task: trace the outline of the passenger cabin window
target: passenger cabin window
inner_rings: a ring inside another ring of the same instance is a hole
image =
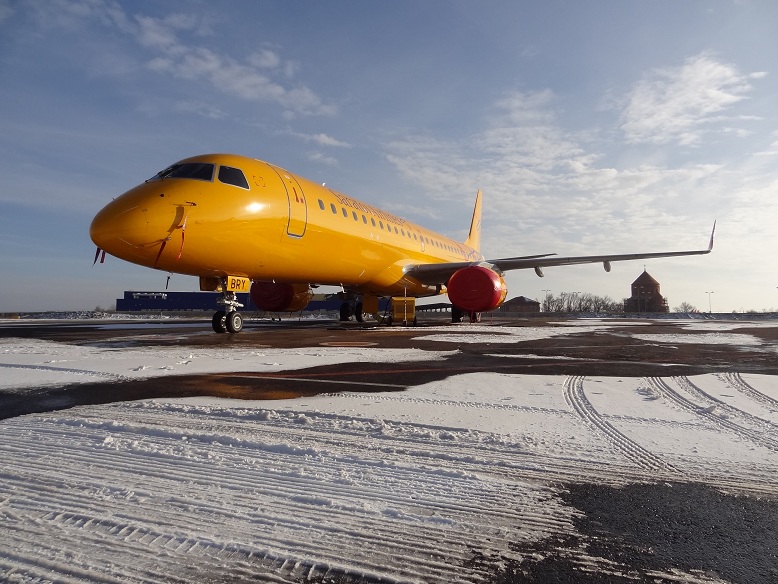
[[[167,178],[181,178],[208,181],[213,181],[214,164],[206,163],[184,163],[172,165],[161,171],[149,180],[161,180]]]
[[[220,166],[218,174],[219,181],[223,183],[228,184],[248,190],[249,186],[244,174],[240,169],[227,166]]]

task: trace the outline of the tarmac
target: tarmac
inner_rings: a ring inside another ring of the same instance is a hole
[[[208,319],[90,320],[55,320],[0,323],[0,338],[31,338],[82,345],[97,345],[110,348],[164,346],[171,347],[301,348],[319,346],[342,347],[417,348],[421,351],[458,350],[454,356],[442,359],[385,365],[362,363],[330,365],[283,373],[249,373],[241,372],[177,377],[174,385],[163,377],[139,381],[84,384],[41,389],[24,397],[0,394],[0,419],[79,405],[164,397],[214,396],[247,399],[283,399],[342,390],[359,392],[396,391],[463,373],[497,371],[509,374],[613,376],[695,375],[729,370],[732,366],[732,348],[722,344],[670,346],[637,340],[630,334],[676,334],[683,330],[682,321],[614,319],[613,335],[583,333],[522,342],[495,343],[493,336],[484,334],[483,326],[552,327],[565,326],[565,318],[488,319],[472,336],[484,335],[484,342],[442,343],[422,339],[425,328],[445,326],[457,333],[468,332],[467,325],[452,325],[443,317],[426,317],[416,326],[404,327],[318,319],[270,321],[266,320],[247,321],[243,331],[235,335],[213,333]],[[778,362],[774,354],[738,348],[738,372],[778,375]],[[778,341],[778,327],[755,327],[752,331],[745,322],[739,332],[760,336],[766,341]],[[624,335],[618,335],[622,322]]]
[[[0,338],[29,338],[113,348],[165,346],[188,347],[295,348],[318,346],[417,348],[421,351],[460,350],[445,359],[386,364],[362,363],[332,365],[277,373],[231,373],[177,376],[175,385],[165,378],[116,383],[96,383],[38,389],[23,396],[0,392],[0,419],[88,404],[151,398],[205,395],[246,399],[280,399],[341,391],[398,391],[465,372],[498,371],[510,374],[644,377],[700,374],[732,371],[778,375],[776,353],[739,346],[735,364],[732,347],[724,344],[687,344],[672,346],[632,338],[636,334],[683,334],[683,322],[655,320],[614,322],[610,335],[582,333],[522,342],[497,343],[479,327],[485,341],[445,345],[421,338],[424,328],[448,326],[460,335],[468,329],[430,316],[415,327],[393,327],[322,320],[247,321],[245,330],[238,335],[215,334],[207,320],[59,321],[31,321],[0,324]],[[634,485],[620,489],[603,485],[572,483],[566,486],[568,503],[581,511],[579,530],[599,543],[598,555],[633,567],[635,572],[620,579],[581,571],[569,559],[582,542],[547,540],[526,552],[537,558],[536,562],[504,566],[491,583],[560,582],[649,582],[641,576],[659,568],[704,566],[695,582],[778,582],[778,482],[774,496],[757,498],[724,493],[710,486],[694,483]],[[518,327],[566,326],[561,318],[495,319],[482,324]],[[758,327],[742,322],[738,331],[762,338],[767,343],[778,342],[778,327]]]

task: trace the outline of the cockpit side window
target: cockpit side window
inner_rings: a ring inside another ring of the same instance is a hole
[[[206,181],[212,181],[214,172],[214,164],[206,163],[185,163],[181,164],[175,164],[163,170],[149,180],[159,180],[167,178],[183,178]]]
[[[218,174],[219,181],[248,190],[249,186],[244,174],[240,169],[227,166],[220,166]]]

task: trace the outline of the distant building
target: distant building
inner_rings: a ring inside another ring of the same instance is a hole
[[[219,309],[217,301],[221,295],[217,292],[136,291],[125,291],[123,297],[116,300],[116,312],[200,311],[215,311]],[[316,312],[322,313],[329,312],[338,312],[343,301],[335,295],[315,294],[311,302],[304,309],[305,313]],[[248,293],[237,293],[238,302],[244,305],[240,312],[248,313],[259,311]],[[379,303],[379,311],[387,310],[388,300],[382,298]]]
[[[645,270],[631,285],[632,296],[625,300],[624,309],[625,313],[669,313],[667,299],[661,296],[659,283]]]
[[[500,312],[505,312],[534,313],[540,313],[540,303],[534,300],[521,296],[517,297],[507,301],[499,308]]]
[[[136,291],[125,291],[123,297],[116,300],[116,312],[174,311],[208,311],[217,309],[217,300],[221,294],[214,292]],[[238,301],[246,306],[250,303],[249,293],[238,293]]]
[[[422,304],[424,305],[417,304],[415,308],[416,312],[450,312],[452,304],[448,303],[434,303],[432,304]]]

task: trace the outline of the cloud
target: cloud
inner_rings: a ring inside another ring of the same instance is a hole
[[[14,13],[13,8],[9,4],[8,0],[0,0],[0,23],[12,17]]]
[[[83,30],[88,21],[95,21],[106,27],[116,28],[126,33],[131,31],[134,26],[120,5],[116,2],[108,0],[51,0],[44,3],[27,3],[27,4],[38,23],[45,28],[57,28],[69,30]]]
[[[244,100],[276,102],[287,109],[287,117],[295,115],[334,115],[335,107],[324,104],[318,95],[306,86],[286,87],[271,77],[273,70],[282,64],[280,57],[272,51],[264,50],[251,55],[243,62],[203,46],[190,46],[181,42],[176,34],[178,30],[192,30],[198,25],[195,21],[175,18],[159,19],[148,17],[137,17],[139,28],[137,39],[144,46],[162,53],[148,62],[148,67],[153,71],[170,74],[178,78],[196,82],[204,80],[216,89]],[[291,68],[285,66],[282,71],[287,74]]]
[[[627,98],[627,104],[622,114],[622,129],[629,143],[640,143],[694,145],[699,144],[707,132],[713,131],[714,124],[730,118],[718,115],[744,99],[752,89],[749,79],[759,79],[764,77],[765,73],[742,74],[733,66],[715,60],[709,55],[704,53],[687,59],[681,67],[656,69],[650,72],[634,86]]]
[[[523,249],[556,250],[585,255],[593,250],[630,250],[639,242],[651,242],[651,249],[699,248],[699,233],[689,230],[690,225],[705,230],[715,217],[738,221],[737,230],[746,233],[748,221],[758,220],[753,211],[759,207],[766,215],[775,216],[777,206],[764,194],[775,186],[774,152],[765,151],[762,141],[751,155],[740,147],[741,164],[736,167],[723,164],[701,149],[698,157],[671,158],[655,156],[643,149],[634,159],[622,151],[633,147],[613,141],[613,135],[596,128],[582,133],[563,127],[556,112],[563,100],[549,90],[534,92],[510,92],[494,102],[484,129],[462,139],[445,141],[427,136],[408,136],[386,144],[387,158],[410,184],[415,184],[442,214],[462,216],[472,207],[471,195],[479,187],[485,192],[484,222],[490,226],[484,237],[484,250],[496,257]],[[721,116],[726,103],[735,103],[739,96],[727,98],[716,93],[694,111],[704,111],[708,120]],[[697,73],[706,78],[728,78],[713,64],[710,71],[702,66]],[[730,95],[746,78],[735,74],[728,85]],[[732,132],[734,117],[720,131]],[[418,209],[416,215],[425,215],[425,209]],[[720,93],[722,82],[714,85]]]
[[[510,121],[517,124],[526,125],[546,124],[553,121],[554,117],[553,112],[549,109],[555,99],[554,93],[548,89],[532,92],[512,91],[496,101],[495,107],[505,113]]]
[[[307,157],[310,161],[331,166],[335,166],[338,164],[338,160],[334,157],[328,156],[318,152],[308,153]]]
[[[248,60],[250,64],[260,69],[273,69],[278,68],[281,64],[281,57],[275,52],[267,49],[264,49],[249,56]]]
[[[219,51],[204,43],[202,39],[214,37],[208,19],[202,15],[173,13],[161,18],[140,14],[129,17],[119,4],[105,0],[52,0],[44,6],[33,5],[33,12],[41,26],[84,31],[90,23],[97,23],[107,30],[119,30],[149,52],[146,67],[150,71],[197,83],[206,83],[219,92],[244,100],[276,103],[285,109],[284,115],[288,118],[304,115],[333,116],[337,108],[326,103],[310,88],[302,84],[289,82],[298,67],[293,63],[284,61],[278,53],[267,49],[259,50],[241,59]]]
[[[144,47],[155,49],[171,55],[180,55],[186,52],[186,48],[180,44],[176,34],[176,29],[182,29],[183,23],[174,24],[176,21],[166,21],[155,18],[138,15],[136,19],[138,26],[135,36],[137,41]]]
[[[422,186],[428,195],[437,199],[449,199],[466,184],[467,170],[469,165],[471,169],[479,163],[469,158],[466,145],[452,141],[444,141],[430,136],[408,136],[386,144],[386,158],[408,182]]]
[[[227,113],[225,111],[218,107],[205,103],[193,101],[185,101],[176,103],[173,107],[177,111],[190,114],[191,113],[204,117],[212,119],[223,119],[227,117]]]
[[[288,135],[298,138],[306,142],[312,142],[322,146],[326,146],[344,148],[350,148],[353,146],[346,142],[339,140],[324,133],[312,134],[308,134],[290,131],[289,130]]]
[[[431,137],[413,136],[388,144],[387,158],[408,180],[424,186],[433,196],[445,199],[462,190],[463,185],[486,186],[501,193],[501,201],[513,200],[548,191],[558,186],[560,174],[582,171],[588,168],[597,157],[588,153],[558,126],[552,107],[556,97],[549,89],[537,92],[511,92],[496,100],[486,129],[461,141],[442,141]]]

